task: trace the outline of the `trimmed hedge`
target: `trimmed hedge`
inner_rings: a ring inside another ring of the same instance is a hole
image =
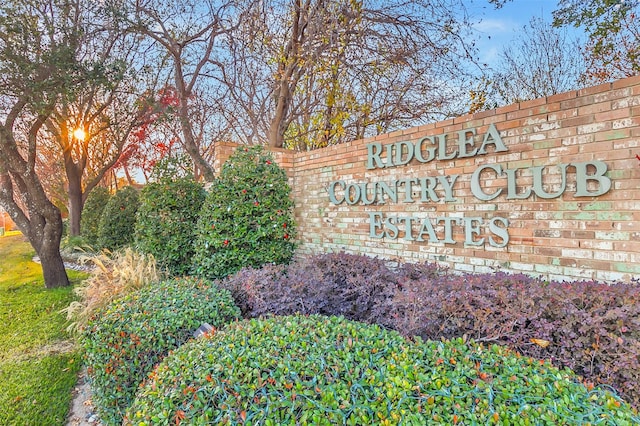
[[[111,196],[107,188],[99,186],[93,189],[89,194],[83,208],[81,218],[81,234],[89,245],[93,247],[96,247],[98,243],[99,233],[99,227],[101,216]]]
[[[394,295],[399,283],[397,274],[391,271],[382,260],[363,256],[342,253],[318,255],[299,260],[287,267],[266,265],[260,269],[246,268],[220,282],[221,287],[229,289],[245,317],[257,317],[268,314],[285,315],[299,313],[308,314],[341,315],[351,320],[382,324],[386,321],[387,303]]]
[[[548,283],[525,275],[493,274],[452,274],[432,264],[404,264],[391,271],[384,260],[341,253],[317,255],[282,268],[267,266],[257,270],[248,268],[220,282],[221,286],[230,290],[245,316],[252,317],[268,314],[310,314],[343,315],[350,319],[378,324],[395,329],[405,335],[437,340],[466,336],[480,341],[505,345],[527,356],[552,360],[554,364],[570,368],[590,382],[610,385],[635,406],[640,406],[640,286],[625,284],[607,285],[593,282],[571,283]]]
[[[513,275],[499,272],[494,274],[463,275],[445,274],[434,279],[410,281],[397,293],[393,301],[393,327],[409,335],[418,335],[425,339],[446,338],[466,335],[475,339],[507,345],[527,356],[552,360],[554,364],[569,368],[593,383],[611,385],[627,400],[640,408],[640,287],[627,284],[608,285],[596,282],[548,283],[523,275]]]
[[[174,177],[147,184],[141,192],[140,201],[135,228],[135,239],[136,245],[142,252],[152,254],[156,259],[159,265],[167,268],[172,275],[185,275],[190,269],[194,251],[195,230],[200,210],[205,198],[205,192],[202,186],[190,177]]]
[[[179,424],[324,425],[343,424],[347,425],[504,424],[570,425],[587,424],[631,425],[640,422],[628,405],[606,390],[586,389],[569,370],[559,370],[545,362],[519,356],[500,346],[486,347],[458,339],[450,342],[409,342],[395,332],[337,317],[293,316],[239,322],[217,332],[213,336],[186,344],[165,358],[138,393],[135,401],[127,411],[124,424],[141,426]]]
[[[131,402],[139,385],[156,364],[171,350],[175,349],[191,338],[194,331],[205,321],[216,328],[238,317],[239,311],[228,292],[205,280],[190,278],[177,278],[146,287],[115,301],[96,314],[83,331],[81,338],[85,351],[85,360],[93,393],[93,399],[103,424],[116,425],[121,423],[124,412]]]
[[[104,248],[113,251],[133,243],[135,229],[136,213],[139,206],[139,195],[137,190],[132,187],[124,187],[116,192],[108,201],[101,215],[98,230],[98,245],[100,249]]]
[[[213,182],[201,211],[197,229],[193,270],[196,275],[208,278],[220,278],[234,273],[246,266],[258,267],[268,263],[280,264],[289,262],[292,258],[295,246],[296,228],[292,217],[293,203],[290,197],[290,189],[285,172],[261,146],[239,147],[223,166],[220,176]]]

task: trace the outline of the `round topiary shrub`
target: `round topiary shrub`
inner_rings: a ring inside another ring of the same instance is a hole
[[[135,228],[135,238],[136,246],[143,252],[151,254],[155,257],[159,265],[166,267],[172,275],[185,275],[190,269],[194,251],[195,228],[198,220],[199,212],[205,197],[205,192],[201,184],[197,183],[192,177],[181,177],[183,178],[165,179],[147,184],[141,192],[140,201]]]
[[[103,187],[95,187],[89,194],[83,208],[81,218],[81,234],[89,245],[93,247],[97,246],[98,242],[100,220],[103,212],[111,196],[107,188]]]
[[[112,251],[133,243],[134,237],[136,214],[139,204],[139,193],[132,187],[125,187],[117,192],[110,198],[103,211],[100,219],[98,233],[98,244],[99,248],[105,248]]]
[[[637,423],[640,419],[628,406],[606,390],[586,389],[569,370],[558,370],[546,362],[522,357],[502,347],[464,343],[462,339],[440,342],[407,341],[395,332],[337,317],[308,316],[289,316],[237,322],[204,339],[188,343],[165,358],[140,389],[124,420],[124,424],[146,425],[193,424],[312,425],[343,425],[508,424],[565,425],[596,423],[621,425]]]
[[[225,164],[218,179],[212,184],[201,212],[197,232],[194,262],[194,270],[196,274],[209,278],[217,278],[227,276],[246,266],[256,267],[269,263],[281,264],[289,262],[293,255],[294,249],[295,228],[292,215],[293,203],[289,196],[290,190],[285,173],[260,146],[238,148]]]
[[[109,425],[120,424],[125,410],[130,404],[139,385],[156,364],[171,350],[178,347],[191,338],[195,330],[205,322],[217,327],[239,317],[239,310],[235,305],[228,291],[220,289],[209,281],[192,278],[179,278],[151,285],[115,301],[96,314],[83,331],[81,338],[85,351],[85,360],[95,403],[102,423]]]

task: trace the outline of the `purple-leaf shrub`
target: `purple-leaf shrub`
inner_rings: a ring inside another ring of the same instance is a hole
[[[312,256],[281,267],[267,265],[260,269],[246,268],[220,282],[220,286],[230,290],[246,318],[269,315],[308,314],[342,315],[349,319],[377,324],[397,330],[405,335],[434,340],[464,337],[482,342],[503,344],[529,357],[550,360],[558,366],[570,368],[590,382],[611,385],[636,406],[640,406],[640,308],[640,287],[629,284],[608,285],[594,282],[551,283],[522,274],[457,274],[432,264],[409,264],[389,266],[385,260],[343,253]]]
[[[515,349],[525,355],[541,359],[549,359],[557,365],[570,368],[587,380],[599,384],[610,384],[637,406],[640,402],[640,390],[637,385],[640,381],[640,288],[627,284],[608,285],[592,282],[562,283],[548,283],[526,275],[490,274],[443,275],[436,279],[415,280],[398,292],[393,302],[392,327],[407,335],[417,335],[426,339],[451,338],[465,336],[481,341],[503,344]]]

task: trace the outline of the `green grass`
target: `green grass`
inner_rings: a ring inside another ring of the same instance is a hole
[[[59,312],[73,300],[72,288],[45,289],[40,265],[31,261],[34,251],[21,235],[0,237],[0,425],[65,425],[71,401],[71,391],[76,381],[80,363],[79,352],[65,330],[67,324],[64,314]],[[74,284],[84,278],[83,274],[70,271],[69,276]]]

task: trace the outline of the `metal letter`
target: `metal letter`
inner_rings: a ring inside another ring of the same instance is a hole
[[[506,169],[505,171],[507,175],[508,189],[506,200],[515,199],[525,199],[531,196],[531,188],[527,188],[527,189],[524,193],[519,195],[517,192],[516,178],[516,172],[520,169]]]
[[[533,175],[533,188],[534,192],[537,196],[541,198],[546,199],[556,198],[562,195],[566,188],[566,172],[568,165],[566,164],[560,164],[559,166],[561,170],[561,176],[562,181],[560,189],[554,193],[547,193],[543,188],[542,175],[542,171],[545,166],[539,166],[531,167],[530,169]]]
[[[437,176],[438,181],[442,186],[445,193],[444,202],[454,202],[458,200],[453,197],[453,186],[460,175],[456,175],[444,176]],[[451,181],[448,179],[451,178]]]
[[[409,163],[413,159],[414,153],[414,145],[411,143],[406,141],[403,141],[393,144],[395,147],[395,166],[405,165]],[[403,161],[404,146],[407,150],[406,157]]]
[[[490,219],[489,228],[490,232],[502,239],[502,243],[498,243],[492,236],[489,236],[489,242],[490,246],[500,248],[507,246],[509,240],[508,227],[509,223],[508,219],[501,217],[494,217]],[[496,224],[496,222],[500,222],[505,227],[501,227]]]
[[[369,236],[372,238],[383,238],[384,234],[384,230],[379,234],[376,233],[376,229],[383,226],[381,221],[382,213],[376,212],[369,212],[370,232]]]
[[[458,131],[458,147],[459,149],[458,158],[472,157],[476,155],[479,149],[475,149],[468,153],[466,149],[467,145],[474,147],[474,137],[476,134],[476,129],[476,128]],[[469,132],[473,135],[469,138],[466,137]]]
[[[375,183],[373,189],[372,198],[370,199],[367,198],[368,191],[368,183],[366,182],[361,182],[360,184],[359,182],[360,192],[360,198],[364,205],[369,205],[373,204],[376,200],[376,192]]]
[[[421,228],[419,232],[416,240],[422,242],[420,241],[424,241],[423,236],[426,232],[429,236],[429,243],[435,243],[439,242],[438,238],[432,225],[429,218],[424,218],[422,221]]]
[[[420,178],[419,177],[421,189],[421,199],[420,201],[424,202],[428,202],[430,197],[431,200],[436,202],[439,201],[439,197],[437,195],[434,190],[437,185],[435,177],[428,176],[430,177]]]
[[[424,163],[431,161],[435,158],[435,153],[436,149],[435,146],[427,148],[428,158],[425,159],[422,154],[422,146],[425,141],[429,141],[432,145],[436,145],[434,139],[431,135],[427,137],[423,138],[419,141],[415,147],[414,152],[415,157],[419,162]]]
[[[477,152],[479,154],[487,154],[486,148],[487,145],[492,144],[495,146],[495,152],[501,152],[508,151],[507,147],[504,144],[493,122],[489,127],[484,137],[483,142],[480,148]]]
[[[611,180],[605,173],[607,172],[607,166],[604,162],[595,160],[597,161],[578,163],[571,163],[576,169],[576,190],[575,195],[576,197],[589,196],[599,196],[605,194],[610,190],[612,185]],[[588,191],[588,180],[598,181],[599,188],[593,191]],[[587,175],[587,167],[590,165],[594,166],[596,170],[594,175]]]
[[[447,160],[455,158],[457,154],[457,151],[452,152],[449,157],[448,155],[447,157],[446,150],[447,152],[446,141],[446,134],[440,134],[442,135],[437,135],[438,141],[438,160]]]
[[[403,221],[405,225],[405,234],[403,238],[404,240],[409,241],[415,241],[412,237],[412,220],[413,218],[409,216],[401,216],[397,218],[399,226]]]
[[[481,217],[463,217],[465,233],[465,239],[464,244],[474,246],[481,246],[484,242],[486,238],[482,238],[476,241],[474,237],[480,235],[480,228],[479,224],[483,222]],[[478,222],[475,226],[473,222]]]
[[[493,199],[499,196],[503,188],[498,189],[495,193],[491,194],[486,194],[482,189],[480,185],[479,178],[483,170],[488,168],[493,169],[496,173],[498,175],[502,174],[502,167],[499,165],[483,165],[474,171],[472,175],[471,182],[471,189],[474,196],[480,200],[484,201],[488,201]]]
[[[380,188],[380,195],[379,199],[381,204],[384,204],[384,200],[383,195],[386,194],[387,198],[389,198],[392,202],[396,203],[398,202],[397,195],[396,180],[394,180],[389,183],[393,186],[393,190],[390,185],[385,182],[377,182],[376,184],[377,188]]]
[[[344,202],[344,196],[341,200],[337,200],[336,196],[335,195],[335,186],[339,184],[344,191],[345,186],[345,182],[341,180],[330,183],[328,190],[329,196],[329,198],[332,204],[337,205],[342,204],[340,203]]]
[[[392,215],[391,217],[387,217],[384,222],[385,225],[387,229],[385,233],[385,236],[392,239],[397,239],[399,231],[398,227],[395,223],[394,217]]]
[[[354,183],[346,185],[345,194],[346,203],[349,205],[353,205],[359,202],[360,200],[361,193],[360,191],[360,187],[356,184]],[[353,198],[352,195],[352,189],[353,191]]]
[[[405,197],[403,202],[408,203],[412,203],[416,200],[413,199],[412,184],[417,184],[419,179],[415,178],[404,178],[397,181],[396,182],[396,191],[398,186],[404,184],[405,192]]]
[[[392,151],[393,153],[393,144],[388,144],[385,146],[386,154],[386,162],[384,166],[385,168],[394,167]]]
[[[381,168],[385,167],[380,157],[380,153],[382,152],[382,146],[380,142],[375,142],[367,145],[367,163],[366,168],[368,169]]]
[[[445,233],[443,243],[455,244],[455,240],[453,240],[452,235],[452,224],[454,221],[456,225],[460,225],[460,218],[456,217],[440,217],[436,218],[436,224],[443,220],[445,226],[444,229]]]

